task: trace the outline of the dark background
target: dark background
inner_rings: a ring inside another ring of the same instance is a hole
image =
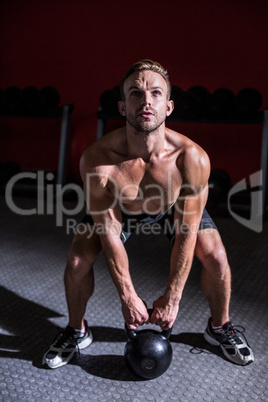
[[[0,85],[2,89],[15,85],[21,88],[31,85],[41,88],[47,85],[55,86],[59,91],[62,104],[75,103],[71,121],[71,138],[69,160],[69,174],[77,179],[79,158],[84,148],[97,139],[97,115],[100,93],[118,84],[126,69],[133,63],[142,58],[150,58],[158,61],[168,69],[172,83],[185,90],[194,85],[202,85],[213,91],[220,87],[230,88],[236,93],[244,87],[253,87],[259,90],[263,97],[262,109],[268,107],[268,49],[267,45],[268,5],[267,0],[187,1],[147,1],[142,3],[125,0],[104,1],[76,0],[2,0],[0,14]],[[259,169],[262,126],[211,124],[171,123],[170,127],[184,133],[204,147],[209,154],[213,167],[224,168],[230,175],[234,183]],[[59,145],[60,121],[0,118],[0,163],[14,159],[25,169],[57,169]]]

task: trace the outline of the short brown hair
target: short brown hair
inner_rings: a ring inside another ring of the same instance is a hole
[[[167,70],[160,64],[158,62],[150,60],[151,59],[144,59],[137,62],[130,67],[125,74],[121,81],[120,86],[120,90],[122,99],[125,100],[124,88],[124,84],[126,80],[129,76],[135,72],[139,72],[145,70],[150,70],[159,74],[163,77],[166,82],[167,86],[167,96],[168,100],[170,99],[171,89],[171,85],[168,74]]]

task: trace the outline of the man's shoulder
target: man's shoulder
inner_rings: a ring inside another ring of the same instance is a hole
[[[168,130],[168,134],[172,140],[174,144],[180,151],[177,158],[177,167],[181,174],[184,182],[189,183],[196,183],[206,181],[209,175],[210,169],[210,161],[208,156],[205,150],[199,145],[193,141],[189,138],[182,134],[172,130]]]
[[[189,183],[197,188],[200,186],[204,186],[207,184],[210,172],[210,162],[209,158],[207,154],[200,146],[194,143],[186,147],[184,158],[183,169],[183,175],[186,183]]]
[[[109,173],[112,171],[113,167],[119,164],[125,151],[126,146],[126,142],[125,137],[124,128],[120,128],[104,135],[103,137],[92,144],[84,151],[81,157],[80,162],[80,169],[82,174],[82,171],[101,173]]]
[[[187,147],[189,148],[193,146],[198,146],[196,147],[200,146],[184,134],[180,132],[173,130],[169,128],[166,128],[166,134],[168,139],[174,143],[178,147],[184,148]]]
[[[207,159],[208,157],[206,151],[198,144],[183,134],[173,130],[169,129],[166,131],[169,142],[172,142],[173,146],[178,149],[180,150],[179,157],[183,157],[184,160],[185,158],[185,162],[190,161],[188,162],[195,163],[199,163],[199,158],[203,158]]]
[[[92,144],[85,150],[82,156],[85,160],[87,160],[89,164],[92,164],[92,166],[105,164],[112,163],[117,159],[117,155],[119,156],[123,153],[126,146],[126,139],[124,127],[119,129],[115,130],[104,135],[103,137]]]

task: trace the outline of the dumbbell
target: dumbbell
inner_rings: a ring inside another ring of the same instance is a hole
[[[209,208],[213,208],[217,206],[224,197],[226,197],[231,187],[231,179],[229,175],[225,170],[217,168],[218,169],[212,169],[211,172],[209,179],[209,193],[208,197],[207,206]]]
[[[179,87],[174,85],[174,86],[171,87],[170,100],[172,100],[174,104],[174,109],[172,115],[172,116],[176,116],[178,115],[177,110],[177,104],[179,100],[179,98],[183,95],[184,91]]]
[[[121,94],[120,85],[116,85],[113,89],[118,95],[120,101],[122,99]]]
[[[24,106],[23,95],[21,89],[15,86],[11,86],[6,89],[4,94],[5,98],[6,109],[7,113],[17,114],[18,113],[22,113],[24,108]]]
[[[26,113],[35,114],[41,113],[45,111],[46,107],[46,102],[44,98],[39,90],[33,86],[28,86],[22,90],[23,101],[24,105],[24,110]]]
[[[246,119],[248,118],[252,118],[256,117],[257,113],[261,107],[262,105],[262,96],[259,91],[253,88],[244,88],[237,94],[235,102],[236,113],[238,117]]]
[[[179,117],[178,114],[177,105],[180,98],[183,95],[184,91],[179,87],[174,85],[174,86],[171,87],[170,100],[172,100],[174,105],[174,109],[172,113],[172,117]]]
[[[3,89],[0,89],[0,114],[5,114],[6,112],[6,108],[5,93]]]
[[[207,103],[210,93],[205,87],[201,86],[192,86],[189,90],[185,92],[178,98],[176,106],[176,115],[181,118],[188,119],[190,120],[202,117],[206,114]]]
[[[220,88],[216,90],[210,95],[208,102],[207,112],[208,116],[209,117],[213,119],[224,119],[229,117],[233,115],[234,111],[235,96],[234,94],[230,89],[226,88]]]
[[[171,87],[171,88],[170,100],[174,100],[173,101],[176,106],[176,102],[179,98],[184,92],[180,87],[174,85],[174,86]]]
[[[100,97],[100,104],[103,112],[113,115],[119,114],[118,107],[118,103],[121,99],[120,91],[119,86],[117,86],[112,89],[110,89],[103,91]]]
[[[53,109],[60,105],[60,96],[58,90],[52,86],[45,86],[47,87],[43,87],[40,91],[40,94],[43,98],[45,102],[45,108],[48,109]]]

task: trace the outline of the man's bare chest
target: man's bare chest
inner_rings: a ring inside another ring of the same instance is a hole
[[[138,211],[154,213],[158,213],[169,208],[170,206],[174,204],[180,193],[181,181],[181,177],[177,168],[177,167],[169,163],[163,163],[160,165],[151,165],[146,167],[133,164],[125,164],[117,168],[113,177],[111,190],[116,198],[123,206],[131,211]]]

